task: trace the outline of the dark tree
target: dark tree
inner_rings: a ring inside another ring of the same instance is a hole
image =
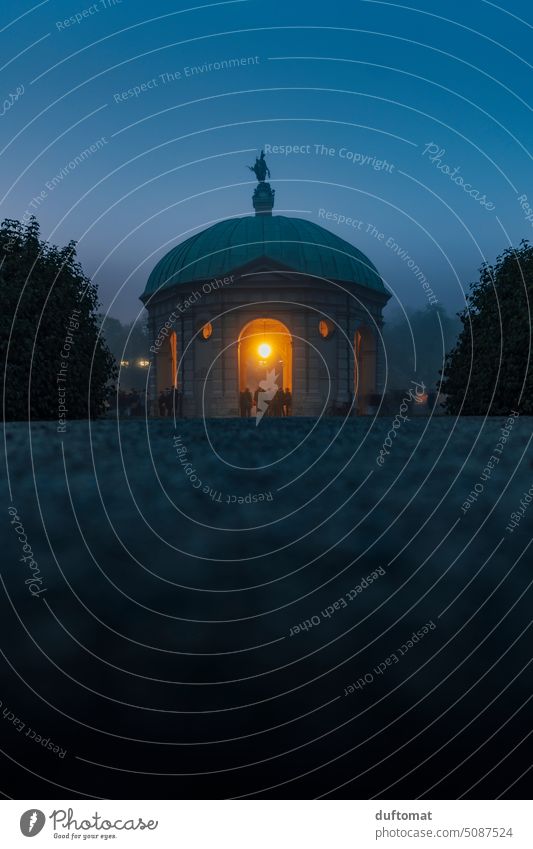
[[[0,349],[2,365],[4,415],[7,420],[42,419],[60,419],[60,407],[66,408],[63,419],[85,418],[98,415],[104,411],[109,381],[116,377],[114,358],[99,334],[97,287],[84,274],[77,260],[74,241],[61,249],[40,241],[38,223],[33,218],[27,226],[13,220],[4,220],[0,226]]]
[[[533,372],[531,358],[531,324],[533,308],[533,247],[524,240],[518,249],[506,249],[493,266],[485,264],[480,268],[480,281],[472,284],[465,309],[459,316],[463,325],[456,347],[447,355],[444,371],[443,392],[447,393],[446,409],[449,413],[471,415],[506,415],[512,410],[529,415],[533,414]]]

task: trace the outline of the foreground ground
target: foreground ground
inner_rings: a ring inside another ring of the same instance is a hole
[[[241,796],[332,797],[524,797],[530,780],[531,684],[531,533],[533,509],[525,497],[533,484],[531,420],[422,418],[403,423],[393,432],[391,419],[268,420],[186,421],[70,422],[62,435],[53,423],[13,424],[5,428],[7,475],[5,479],[1,622],[3,791],[17,798],[87,796],[119,798]]]

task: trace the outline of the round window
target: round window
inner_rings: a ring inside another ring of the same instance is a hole
[[[201,331],[201,336],[204,340],[208,340],[211,336],[213,331],[213,328],[211,322],[206,322],[202,327],[200,333]]]
[[[334,330],[334,326],[333,322],[327,319],[321,319],[318,326],[319,332],[322,338],[326,339],[330,337]]]

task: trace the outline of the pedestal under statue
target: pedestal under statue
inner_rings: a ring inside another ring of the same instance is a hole
[[[272,189],[269,183],[265,182],[266,176],[270,179],[271,175],[270,171],[266,163],[264,151],[262,150],[259,158],[256,158],[254,166],[247,166],[257,177],[258,183],[253,196],[253,205],[257,215],[272,215],[272,211],[274,204],[274,200],[275,190]]]

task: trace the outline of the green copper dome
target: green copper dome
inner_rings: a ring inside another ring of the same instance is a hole
[[[177,285],[227,276],[230,272],[255,260],[267,258],[296,271],[332,280],[357,284],[383,294],[387,294],[379,272],[366,256],[352,245],[315,223],[298,218],[267,215],[256,215],[224,220],[198,233],[170,250],[157,264],[149,276],[143,298],[163,289]]]

